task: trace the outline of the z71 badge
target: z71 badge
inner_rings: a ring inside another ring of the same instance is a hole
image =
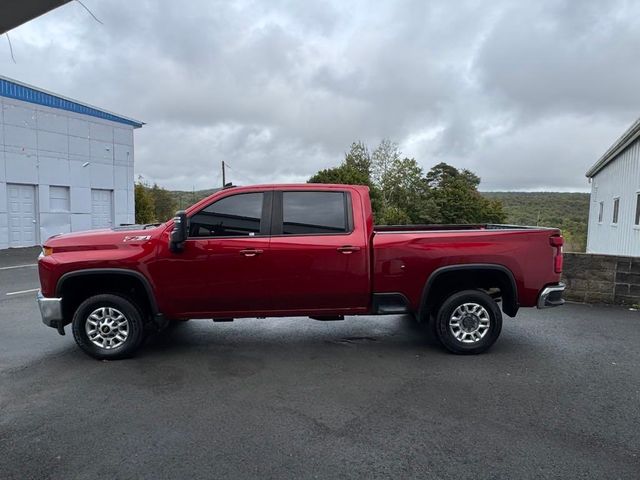
[[[125,236],[123,240],[125,242],[145,241],[150,240],[151,236],[149,235],[138,235],[134,236]]]

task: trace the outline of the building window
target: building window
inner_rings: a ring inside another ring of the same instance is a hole
[[[612,221],[613,225],[618,223],[619,211],[619,198],[614,198],[613,207],[613,212]]]
[[[64,212],[66,213],[70,211],[70,196],[69,187],[59,186],[50,186],[49,191],[49,204],[51,212]]]
[[[635,219],[635,225],[640,225],[640,191],[637,195]]]
[[[604,202],[600,201],[602,202],[599,202],[599,208],[598,219],[598,223],[602,223],[603,221],[604,206]]]

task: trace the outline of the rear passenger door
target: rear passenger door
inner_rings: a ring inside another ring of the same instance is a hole
[[[274,207],[269,258],[273,275],[272,288],[272,305],[275,310],[305,313],[316,312],[332,312],[357,313],[366,309],[369,302],[369,280],[368,263],[364,231],[354,227],[351,193],[347,191],[286,190],[274,192]]]

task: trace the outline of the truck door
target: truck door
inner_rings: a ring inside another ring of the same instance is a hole
[[[340,311],[358,313],[367,309],[370,295],[368,255],[363,227],[355,228],[353,212],[358,212],[359,205],[354,209],[350,191],[335,190],[319,191],[308,190],[274,191],[274,208],[269,260],[272,274],[272,307],[278,311],[304,312]]]
[[[185,243],[183,252],[170,256],[165,268],[168,273],[163,290],[167,292],[175,310],[195,316],[228,314],[234,312],[259,312],[269,308],[270,288],[266,263],[269,255],[269,223],[271,211],[271,191],[232,194],[217,200],[189,217],[189,238]]]

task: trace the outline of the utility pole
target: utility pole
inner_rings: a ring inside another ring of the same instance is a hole
[[[225,162],[223,161],[221,162],[222,172],[222,187],[224,188],[226,184],[225,166]]]

